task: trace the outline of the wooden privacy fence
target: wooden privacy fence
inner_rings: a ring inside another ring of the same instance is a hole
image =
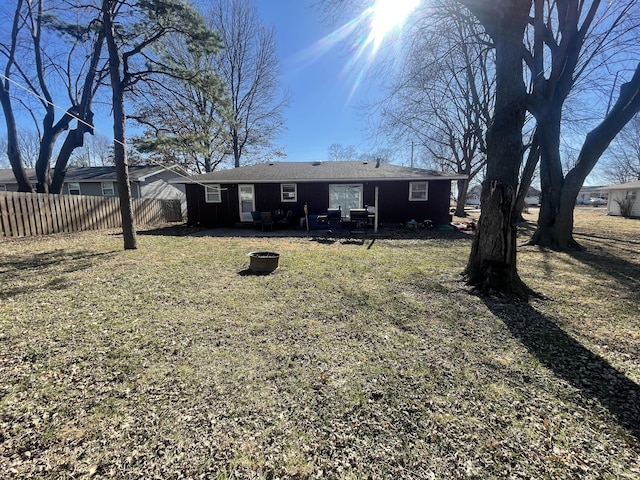
[[[13,192],[0,192],[0,223],[3,237],[17,237],[41,235],[56,233],[117,228],[121,228],[120,200],[116,197],[101,197]],[[139,225],[154,225],[171,222],[182,221],[180,200],[140,199],[132,199],[135,223]]]

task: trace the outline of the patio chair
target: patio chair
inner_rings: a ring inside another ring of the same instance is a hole
[[[263,232],[265,228],[265,227],[269,227],[271,231],[273,228],[274,223],[273,218],[271,214],[271,212],[261,212],[261,224]]]
[[[262,220],[261,213],[257,211],[252,211],[251,214],[254,227],[258,227],[259,225],[262,229]]]
[[[277,225],[281,225],[286,227],[290,226],[292,217],[293,216],[293,212],[292,210],[288,210],[285,216],[277,221]]]

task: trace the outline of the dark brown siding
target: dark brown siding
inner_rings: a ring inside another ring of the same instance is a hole
[[[428,201],[409,201],[409,182],[404,181],[384,182],[379,183],[379,217],[381,222],[404,223],[412,219],[418,221],[430,220],[435,224],[449,223],[451,219],[449,212],[450,204],[450,192],[451,182],[447,180],[428,181]],[[365,187],[365,202],[369,202],[367,189]],[[371,194],[371,205],[373,205],[373,192]]]
[[[368,182],[363,184],[363,206],[373,206],[375,202],[375,186],[379,185],[379,222],[384,223],[404,223],[412,219],[419,221],[430,220],[436,224],[448,223],[452,220],[449,213],[451,181],[447,180],[429,181],[428,194],[428,201],[423,202],[409,201],[409,183],[404,181]],[[254,184],[256,211],[262,211],[293,210],[293,223],[298,224],[300,218],[304,216],[304,206],[306,202],[310,214],[319,214],[327,211],[329,199],[329,183],[297,183],[297,202],[281,202],[280,183],[272,184]],[[239,222],[238,184],[222,184],[222,203],[205,203],[204,186],[187,184],[186,190],[189,224],[208,226],[217,226],[230,225]],[[354,184],[359,182],[331,182],[331,184],[347,183]]]
[[[196,184],[186,184],[187,209],[188,223],[191,225],[214,226],[220,226],[231,225],[239,220],[237,186],[233,185],[222,185],[221,197],[222,203],[206,203],[205,198],[204,187]]]

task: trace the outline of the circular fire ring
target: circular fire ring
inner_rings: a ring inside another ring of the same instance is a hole
[[[249,270],[255,273],[270,273],[278,268],[280,253],[263,251],[261,252],[252,252],[248,254],[250,258]]]

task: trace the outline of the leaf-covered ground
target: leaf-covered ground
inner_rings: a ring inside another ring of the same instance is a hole
[[[640,478],[640,221],[606,217],[597,208],[576,211],[576,237],[588,250],[570,255],[521,246],[518,259],[521,276],[541,297],[522,304],[472,296],[460,278],[470,249],[471,235],[429,231],[372,239],[309,237],[257,237],[193,235],[140,235],[138,251],[122,251],[122,238],[111,231],[0,242],[0,470],[5,478],[454,478]],[[280,269],[270,275],[249,275],[247,252],[273,249],[281,254]]]

